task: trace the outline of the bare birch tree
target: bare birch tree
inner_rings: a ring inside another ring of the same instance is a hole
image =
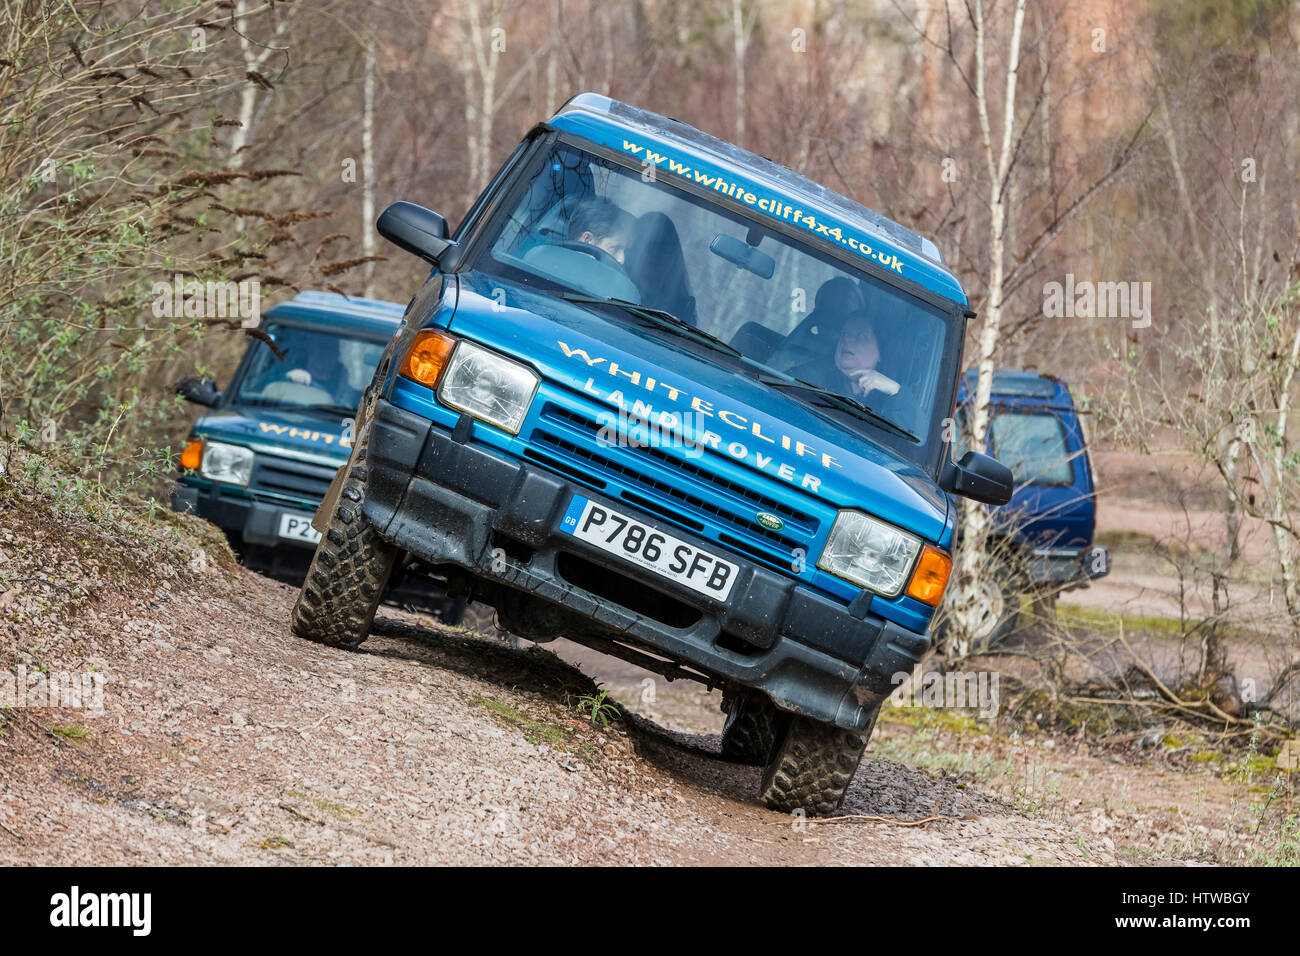
[[[1003,313],[1009,186],[1016,118],[1016,101],[1026,0],[1016,0],[1007,47],[1006,66],[1003,82],[1003,106],[1000,136],[995,144],[989,107],[988,68],[989,36],[983,0],[977,0],[969,7],[975,47],[974,100],[979,122],[980,140],[988,175],[988,275],[977,352],[978,381],[968,420],[969,440],[973,448],[985,447],[992,380]],[[961,545],[958,549],[952,602],[952,626],[948,631],[947,655],[959,658],[971,653],[971,636],[976,626],[973,615],[978,594],[976,584],[981,573],[981,562],[989,526],[988,508],[963,499],[961,513]]]
[[[375,79],[376,68],[375,57],[375,39],[367,38],[364,42],[362,137],[362,202],[361,221],[362,251],[367,260],[365,264],[365,297],[374,297],[374,258],[377,254],[374,225],[375,220],[376,169],[374,149]]]
[[[239,48],[246,79],[250,80],[240,91],[239,102],[229,148],[230,157],[229,166],[234,169],[242,168],[245,160],[244,151],[253,136],[259,92],[268,98],[273,88],[273,82],[264,74],[272,57],[285,52],[287,47],[278,45],[284,36],[293,15],[292,8],[282,8],[283,12],[277,12],[278,21],[269,42],[259,42],[248,31],[248,22],[275,9],[274,2],[251,7],[248,0],[236,0],[232,20],[232,26],[239,38]]]

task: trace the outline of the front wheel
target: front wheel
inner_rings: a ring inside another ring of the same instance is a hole
[[[327,645],[352,648],[358,646],[368,637],[374,617],[396,563],[398,550],[381,539],[362,514],[366,476],[365,449],[359,449],[356,457],[344,467],[348,469],[292,613],[292,629],[298,636]]]
[[[765,768],[760,791],[761,802],[770,809],[790,813],[801,809],[811,816],[829,816],[838,810],[853,779],[880,710],[878,705],[863,731],[851,731],[802,716],[793,716]]]

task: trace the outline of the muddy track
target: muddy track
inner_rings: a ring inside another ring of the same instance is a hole
[[[397,611],[384,611],[373,637],[356,652],[327,648],[295,638],[287,626],[295,590],[247,571],[212,567],[199,574],[133,569],[112,587],[84,586],[91,605],[70,627],[42,617],[43,584],[9,597],[23,625],[6,631],[19,658],[38,652],[55,667],[93,666],[107,675],[104,715],[14,709],[0,739],[0,863],[655,863],[891,863],[1112,862],[1104,851],[1085,852],[1069,826],[1016,812],[1005,800],[868,753],[846,800],[844,813],[909,820],[940,817],[922,826],[856,821],[816,825],[767,811],[755,803],[759,771],[721,760],[717,734],[686,734],[633,714],[605,729],[581,714],[580,699],[597,691],[592,679],[543,648],[516,649],[490,635],[447,629]],[[61,587],[76,591],[84,565],[65,564]]]

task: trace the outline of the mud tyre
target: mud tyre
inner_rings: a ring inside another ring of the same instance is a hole
[[[761,783],[760,801],[769,808],[786,814],[802,810],[809,816],[830,816],[838,811],[856,772],[879,713],[878,707],[863,731],[851,731],[802,716],[793,716],[777,744],[766,766]]]
[[[346,467],[348,471],[292,612],[292,629],[299,637],[335,647],[356,648],[369,636],[373,620],[395,566],[399,550],[381,539],[362,514],[367,468],[364,449],[360,449],[354,459]]]

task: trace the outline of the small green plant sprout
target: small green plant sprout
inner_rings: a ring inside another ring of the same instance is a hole
[[[621,714],[616,704],[608,700],[609,692],[601,690],[597,695],[585,695],[579,698],[578,705],[579,711],[594,723],[599,723],[603,726],[608,726],[612,720],[620,718]]]

